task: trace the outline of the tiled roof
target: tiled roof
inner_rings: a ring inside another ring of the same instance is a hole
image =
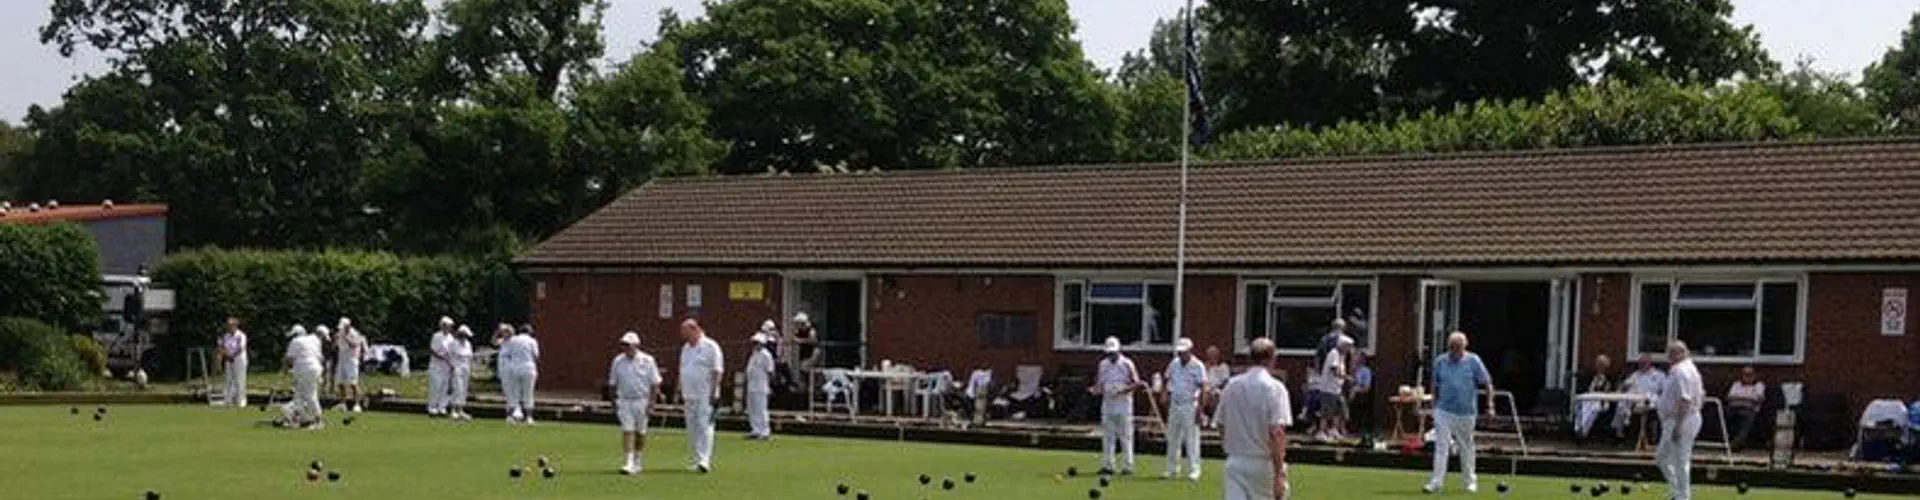
[[[166,204],[133,204],[108,206],[102,205],[62,205],[58,208],[31,210],[29,204],[14,204],[0,213],[0,223],[32,223],[65,222],[83,223],[91,221],[111,219],[164,216],[169,212]]]
[[[1322,159],[1196,165],[1190,172],[1188,265],[1199,267],[1427,266],[1878,261],[1920,258],[1920,138],[1827,142],[1759,143]],[[635,190],[525,253],[517,263],[536,266],[572,265],[777,267],[1167,267],[1174,260],[1178,166],[1160,165],[978,169],[958,171],[658,180]]]

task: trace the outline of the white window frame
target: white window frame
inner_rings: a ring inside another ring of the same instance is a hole
[[[1148,320],[1147,313],[1152,285],[1175,286],[1175,281],[1168,279],[1109,276],[1076,276],[1057,278],[1056,283],[1054,301],[1055,314],[1053,344],[1055,351],[1075,351],[1096,352],[1102,349],[1101,343],[1104,339],[1091,338],[1091,306],[1097,304],[1120,305],[1141,305],[1141,321],[1144,326]],[[1083,344],[1070,344],[1064,338],[1066,319],[1065,293],[1067,286],[1076,284],[1081,285],[1081,331],[1090,337],[1085,339]],[[1142,287],[1139,302],[1123,299],[1092,298],[1091,291],[1096,284],[1109,285],[1137,285]],[[1167,344],[1155,344],[1147,342],[1121,345],[1123,352],[1172,352],[1172,342],[1180,338],[1182,333],[1176,329]],[[1172,315],[1171,311],[1163,314],[1163,318]]]
[[[1235,298],[1235,353],[1248,354],[1250,349],[1247,331],[1247,288],[1250,284],[1267,286],[1267,300],[1263,301],[1263,313],[1266,317],[1267,335],[1271,336],[1275,321],[1273,308],[1277,301],[1272,295],[1278,286],[1335,286],[1334,294],[1336,317],[1345,309],[1338,301],[1344,295],[1342,287],[1349,284],[1363,284],[1369,286],[1368,308],[1369,320],[1366,336],[1366,346],[1360,350],[1370,356],[1374,355],[1377,349],[1380,312],[1378,308],[1380,289],[1378,276],[1357,277],[1300,278],[1276,277],[1272,278],[1243,276],[1236,285]],[[1281,348],[1278,353],[1284,356],[1313,356],[1315,349],[1295,349]]]
[[[1641,354],[1643,306],[1642,291],[1645,285],[1668,285],[1668,297],[1667,331],[1670,338],[1678,333],[1680,300],[1678,295],[1682,285],[1745,285],[1754,287],[1754,297],[1751,301],[1755,316],[1754,337],[1755,354],[1751,356],[1729,355],[1705,356],[1695,349],[1693,359],[1698,363],[1713,364],[1798,365],[1805,364],[1809,284],[1804,274],[1794,275],[1715,275],[1711,276],[1657,275],[1636,276],[1631,287],[1627,352],[1636,358]],[[1795,320],[1793,325],[1794,351],[1793,355],[1769,355],[1759,354],[1762,343],[1760,324],[1764,312],[1764,287],[1768,284],[1792,284],[1796,286]],[[1727,308],[1745,308],[1748,301],[1732,300],[1695,299],[1699,308],[1710,309],[1716,306]],[[1644,353],[1661,362],[1670,362],[1664,351],[1655,353]]]

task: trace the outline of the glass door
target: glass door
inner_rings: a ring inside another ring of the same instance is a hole
[[[1417,378],[1424,387],[1426,372],[1432,359],[1445,349],[1445,337],[1459,328],[1459,306],[1460,286],[1457,281],[1445,280],[1423,280],[1421,284],[1420,303],[1420,336],[1422,340],[1419,366]]]

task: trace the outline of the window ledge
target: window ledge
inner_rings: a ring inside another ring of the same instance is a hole
[[[1170,345],[1126,345],[1121,347],[1122,353],[1171,353],[1174,348]],[[1053,349],[1057,352],[1099,352],[1104,349],[1100,346],[1055,345]]]
[[[1804,364],[1804,359],[1797,356],[1760,356],[1756,357],[1748,356],[1714,356],[1696,355],[1691,358],[1698,364],[1707,365],[1742,365],[1749,364],[1761,366],[1798,366]],[[1657,362],[1671,364],[1669,358],[1663,353],[1644,353]]]

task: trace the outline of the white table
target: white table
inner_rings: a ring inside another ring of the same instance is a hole
[[[857,369],[847,371],[848,378],[853,381],[854,387],[850,398],[857,412],[859,405],[860,388],[866,380],[879,380],[882,384],[882,412],[889,416],[895,416],[892,394],[886,385],[893,384],[900,384],[903,400],[909,398],[913,389],[917,383],[929,375],[924,372],[913,371]]]

